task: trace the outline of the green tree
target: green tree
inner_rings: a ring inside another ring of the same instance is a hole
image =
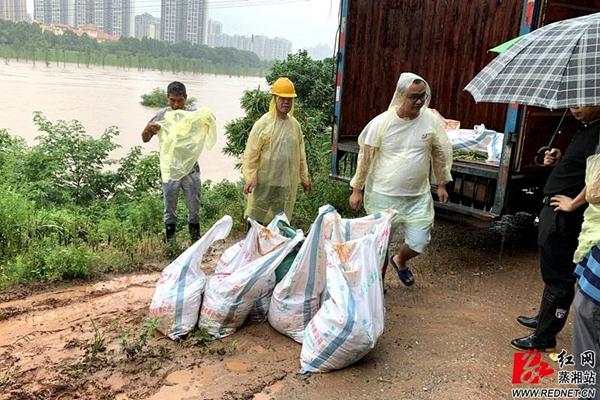
[[[253,125],[262,115],[268,111],[270,99],[271,97],[268,92],[261,90],[260,87],[256,89],[244,91],[240,101],[241,106],[246,115],[242,117],[229,122],[225,126],[226,145],[222,151],[226,154],[240,159],[244,151],[248,136]],[[241,167],[241,163],[238,162],[237,167]]]
[[[124,201],[129,201],[137,197],[142,196],[148,193],[160,194],[161,186],[159,163],[159,155],[155,151],[148,155],[142,155],[141,147],[137,146],[128,151],[130,152],[118,162],[119,166],[114,177],[114,187],[120,189],[114,193],[120,197],[124,197]]]
[[[0,129],[0,186],[11,187],[17,187],[19,182],[22,182],[22,162],[27,152],[27,147],[25,141],[21,138],[12,135],[5,129]]]
[[[140,264],[140,257],[155,257],[162,230],[162,200],[161,189],[158,154],[143,155],[139,147],[134,148],[120,160],[114,161],[109,158],[109,152],[116,148],[114,141],[117,131],[109,127],[103,136],[96,139],[87,135],[78,121],[64,121],[50,122],[39,112],[33,117],[41,132],[36,144],[30,147],[21,139],[12,135],[6,130],[0,129],[0,232],[0,289],[17,282],[43,281],[90,277],[97,271],[129,269]]]
[[[294,84],[299,100],[303,105],[312,110],[321,109],[325,112],[329,121],[335,98],[335,66],[334,59],[330,58],[320,61],[311,59],[305,50],[301,50],[296,53],[288,55],[286,60],[276,62],[273,66],[270,73],[266,76],[267,83],[271,84],[279,77],[288,77]]]
[[[34,122],[43,134],[38,139],[38,144],[32,148],[26,168],[30,181],[40,184],[49,177],[43,186],[52,185],[54,193],[62,193],[58,198],[50,198],[45,200],[61,203],[70,198],[77,205],[89,204],[93,199],[107,199],[114,191],[114,183],[113,173],[105,169],[115,162],[109,158],[109,153],[118,147],[112,140],[120,133],[116,127],[108,127],[98,140],[87,135],[84,128],[80,122],[75,120],[68,122],[62,120],[55,123],[49,122],[41,112],[35,112],[34,117]],[[45,174],[39,175],[39,169],[45,170]]]

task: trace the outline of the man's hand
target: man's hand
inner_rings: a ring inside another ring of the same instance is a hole
[[[255,179],[247,182],[244,187],[244,194],[247,194],[252,193],[256,185],[256,181]]]
[[[349,199],[349,203],[350,207],[354,210],[358,210],[361,206],[363,201],[363,195],[362,191],[357,189],[353,189],[353,191]]]
[[[560,150],[556,148],[552,148],[552,149],[546,151],[544,155],[544,166],[553,166],[559,161],[562,156],[562,154]]]
[[[311,185],[310,181],[306,180],[308,181],[302,181],[302,186],[305,193],[307,193],[311,191]]]
[[[444,204],[448,202],[449,197],[448,193],[446,189],[446,185],[444,184],[440,184],[439,186],[438,184],[437,193],[439,202],[443,203]]]
[[[150,122],[146,127],[142,133],[142,139],[144,142],[148,142],[160,129],[161,127],[158,123],[154,122]]]
[[[561,195],[555,195],[550,200],[550,204],[554,209],[555,213],[557,211],[572,212],[578,208],[573,199],[567,196]]]

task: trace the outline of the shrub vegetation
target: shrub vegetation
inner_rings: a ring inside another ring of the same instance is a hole
[[[88,135],[79,121],[50,121],[39,111],[33,118],[40,134],[34,145],[29,146],[21,139],[12,135],[6,130],[0,129],[0,251],[0,289],[18,283],[57,281],[65,279],[89,279],[102,272],[134,270],[151,260],[160,260],[163,266],[166,262],[163,242],[162,199],[158,153],[143,154],[140,147],[134,147],[122,159],[114,160],[109,155],[118,146],[114,141],[120,131],[112,125],[97,139]],[[357,215],[348,209],[348,186],[329,179],[329,155],[334,88],[334,60],[314,61],[302,51],[275,65],[266,80],[271,84],[278,76],[287,76],[295,82],[298,95],[295,114],[303,128],[313,189],[311,193],[299,195],[292,224],[307,231],[316,216],[318,207],[330,203],[345,216]],[[225,214],[231,215],[235,222],[234,229],[243,233],[247,227],[242,215],[246,203],[242,193],[243,182],[216,182],[205,181],[202,190],[201,224],[203,232]],[[226,127],[227,143],[225,153],[240,158],[252,125],[268,108],[269,93],[258,88],[244,93],[240,101],[246,116],[227,123]],[[178,241],[182,249],[189,245],[185,218],[187,213],[181,199]]]

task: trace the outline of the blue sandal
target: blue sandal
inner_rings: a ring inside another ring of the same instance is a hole
[[[405,269],[401,270],[394,260],[394,256],[389,257],[389,263],[393,266],[397,273],[399,278],[405,286],[409,287],[413,285],[415,281],[414,276],[411,270],[408,266]]]

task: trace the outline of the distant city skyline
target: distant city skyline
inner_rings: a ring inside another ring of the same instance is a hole
[[[323,44],[333,48],[335,44],[335,39],[338,22],[339,0],[272,0],[268,2],[261,0],[247,0],[249,6],[227,7],[221,4],[211,6],[211,2],[208,3],[208,17],[223,23],[223,32],[232,35],[262,35],[270,38],[281,37],[292,42],[294,51],[300,48],[309,48]],[[148,13],[159,19],[161,15],[161,0],[131,0],[135,7],[134,16]],[[33,0],[27,0],[27,13],[33,16]],[[224,0],[219,0],[220,4]]]
[[[241,50],[251,51],[258,55],[261,60],[269,61],[286,59],[288,55],[292,52],[292,42],[284,38],[278,37],[271,38],[261,35],[241,35],[237,34],[231,35],[224,31],[221,22],[209,19],[208,24],[206,44],[210,47],[226,47],[235,48]]]
[[[122,36],[126,37],[133,36],[133,26],[134,16],[132,12],[132,0],[34,0],[33,20],[45,25],[56,24],[63,25],[67,25],[74,28],[78,28],[93,24],[98,31],[118,38]]]

